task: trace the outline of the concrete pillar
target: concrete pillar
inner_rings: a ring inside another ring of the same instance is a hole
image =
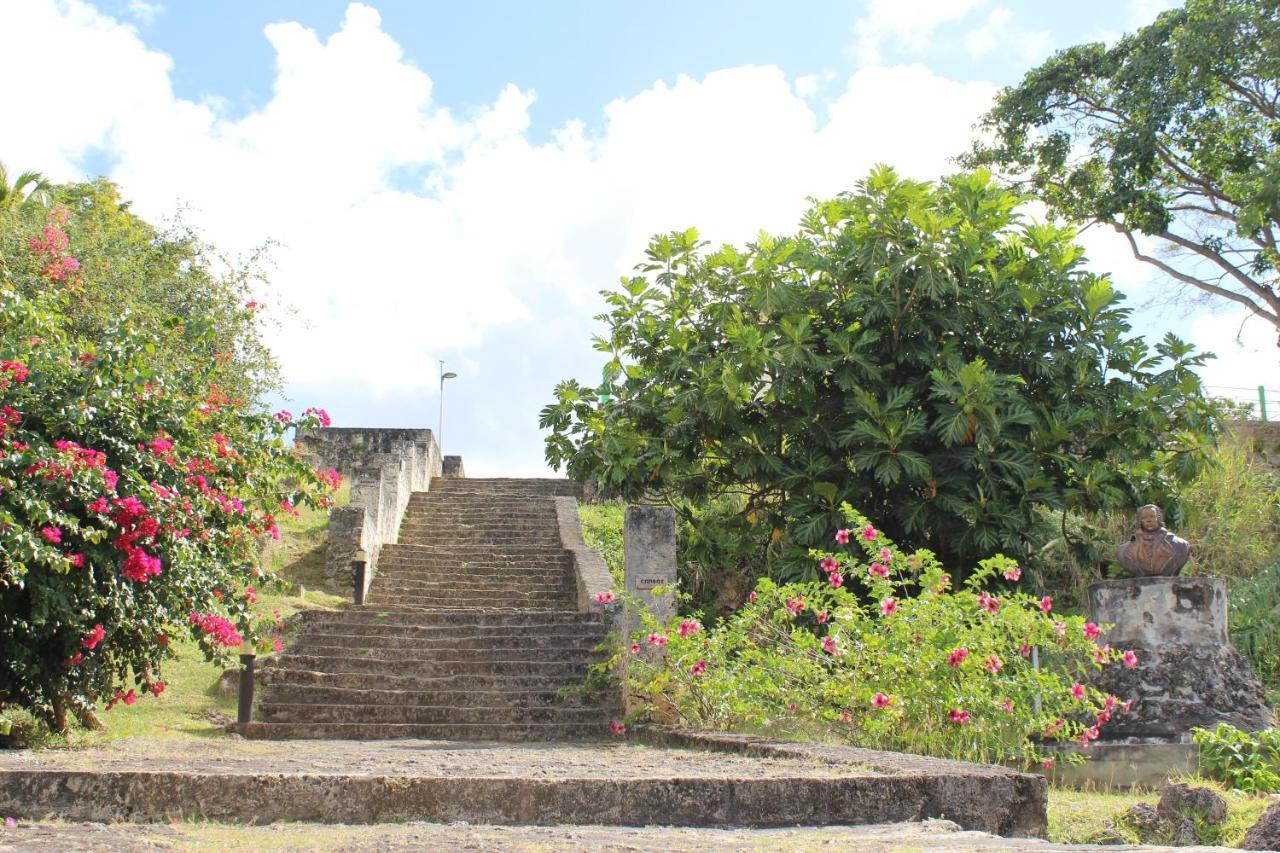
[[[625,634],[628,638],[640,625],[640,614],[637,608],[647,609],[662,624],[676,616],[675,589],[677,578],[675,512],[671,507],[645,506],[627,506],[624,516],[624,579],[628,598],[623,620]],[[661,595],[652,594],[656,587],[662,587]]]

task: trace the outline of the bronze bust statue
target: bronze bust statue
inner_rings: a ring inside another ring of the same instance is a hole
[[[1190,557],[1190,547],[1188,542],[1165,529],[1162,509],[1153,504],[1141,506],[1137,513],[1137,528],[1128,541],[1118,547],[1117,556],[1119,564],[1135,576],[1177,576]]]

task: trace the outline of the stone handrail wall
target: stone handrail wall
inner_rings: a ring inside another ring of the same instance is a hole
[[[587,546],[582,536],[576,499],[568,496],[554,498],[561,545],[571,555],[577,590],[577,604],[579,612],[600,612],[610,619],[616,619],[621,611],[612,577],[602,557]],[[596,602],[597,593],[613,593],[614,601],[607,603]]]
[[[357,549],[363,548],[368,556],[366,583],[374,577],[381,546],[397,542],[399,528],[412,492],[428,490],[432,479],[441,475],[441,454],[430,429],[324,428],[299,436],[299,446],[317,460],[320,467],[333,467],[350,483],[351,495],[348,505],[331,511],[326,546],[326,573],[331,579],[341,577],[350,570],[351,558]]]

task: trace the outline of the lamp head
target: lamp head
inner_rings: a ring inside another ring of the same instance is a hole
[[[442,381],[448,379],[457,378],[457,374],[453,372],[447,372],[441,375]]]

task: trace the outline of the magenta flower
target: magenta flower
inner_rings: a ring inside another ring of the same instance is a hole
[[[1016,582],[1020,579],[1022,571],[1020,567],[1014,566],[1003,573],[1005,579],[1012,582]]]
[[[10,816],[4,819],[4,824],[5,828],[14,828],[16,825],[16,819]]]
[[[162,455],[167,453],[173,449],[173,444],[169,441],[163,438],[157,438],[149,442],[148,446],[155,455]]]
[[[1083,701],[1085,694],[1085,690],[1083,685],[1076,681],[1071,688],[1070,693],[1073,699],[1077,701]]]
[[[1135,652],[1131,650],[1126,650],[1122,656],[1123,663],[1126,668],[1133,669],[1137,667],[1138,663],[1138,658]]]
[[[954,650],[947,656],[947,664],[953,668],[958,668],[961,663],[965,660],[969,652],[966,647],[961,647]]]
[[[1056,621],[1053,624],[1055,632],[1058,637],[1065,637],[1067,632],[1067,626],[1064,622]]]
[[[948,714],[948,719],[954,724],[960,725],[968,723],[971,718],[970,711],[959,709],[952,709]]]
[[[793,616],[798,614],[805,609],[805,604],[802,596],[796,596],[786,601],[786,607]]]
[[[613,591],[600,591],[595,594],[595,599],[596,603],[601,605],[613,602],[615,598]]]
[[[882,600],[880,603],[881,615],[887,617],[896,612],[899,603],[896,598],[891,597]]]
[[[1041,612],[1047,614],[1052,610],[1052,598],[1049,596],[1044,596],[1040,601],[1039,605]]]
[[[630,653],[634,655],[638,655],[641,650],[641,645],[638,643],[632,642],[629,647]]]
[[[612,734],[620,736],[625,735],[626,731],[626,726],[620,722],[616,721],[612,721],[609,725],[609,729]]]
[[[873,562],[869,567],[869,574],[872,576],[882,578],[888,578],[889,574],[889,570],[887,566],[878,562]]]
[[[687,638],[691,635],[698,632],[703,627],[695,620],[683,620],[679,623],[678,630],[679,636],[683,639]]]
[[[847,544],[850,540],[850,530],[846,529],[839,529],[835,535],[835,541],[840,544]]]
[[[1095,662],[1101,665],[1107,663],[1111,652],[1111,648],[1108,644],[1100,647],[1095,651]]]
[[[865,542],[871,542],[876,540],[879,534],[879,533],[872,525],[868,524],[861,530],[861,535]]]
[[[839,570],[839,566],[838,561],[831,557],[827,556],[822,558],[820,562],[820,569],[829,575]]]
[[[1031,647],[1030,642],[1024,641],[1020,647],[1019,652],[1024,658],[1029,657],[1031,653]]]
[[[664,635],[656,633],[651,633],[647,638],[648,644],[660,647],[665,646],[668,642],[668,638]]]
[[[892,562],[892,554],[888,548],[882,548],[878,554],[878,558],[881,562],[888,563]]]
[[[829,614],[827,610],[822,610],[816,614],[816,619],[819,624],[825,624],[829,619]]]
[[[1001,708],[1006,712],[1010,713],[1013,711],[1014,707],[1012,700],[1006,697],[1001,704]]]
[[[872,704],[874,708],[882,710],[890,706],[895,698],[882,692],[877,692],[872,698]]]
[[[53,544],[58,544],[61,542],[62,532],[59,527],[49,526],[41,527],[40,533],[47,541]]]
[[[79,568],[83,568],[86,559],[82,553],[77,553],[69,556],[68,558],[68,562],[72,567]]]
[[[758,597],[757,593],[753,589],[749,594],[747,598],[748,603],[755,603]]]
[[[707,668],[707,664],[705,660],[699,659],[690,669],[690,674],[696,677],[703,675]]]
[[[989,656],[984,664],[984,669],[993,674],[997,673],[1003,668],[1003,663],[997,655],[993,654]]]
[[[833,588],[839,588],[843,585],[844,579],[842,575],[838,572],[832,572],[827,579]]]
[[[978,602],[980,606],[989,613],[994,614],[998,612],[1002,603],[1000,599],[991,595],[984,591],[978,597]]]
[[[1041,762],[1042,768],[1046,770],[1050,770],[1054,767],[1055,763],[1054,758],[1044,758]]]
[[[837,647],[835,639],[831,635],[823,638],[821,646],[824,652],[838,657],[840,653]]]
[[[1101,634],[1101,630],[1095,623],[1087,622],[1083,627],[1083,634],[1087,639],[1094,640],[1098,638]]]
[[[105,630],[101,624],[95,624],[91,632],[82,639],[81,644],[86,650],[92,650],[105,638]]]

